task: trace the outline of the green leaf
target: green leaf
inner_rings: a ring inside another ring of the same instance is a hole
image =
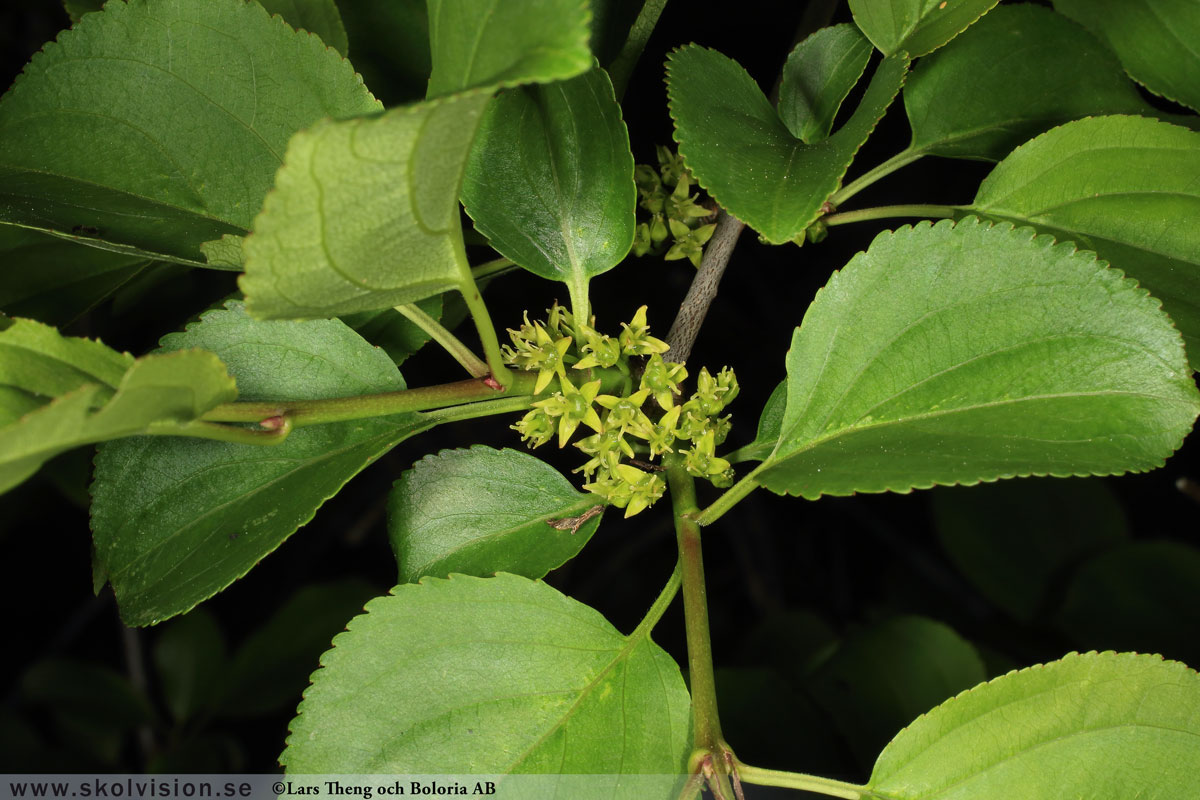
[[[1076,20],[1094,32],[1114,50],[1131,76],[1153,92],[1195,109],[1200,110],[1200,33],[1200,7],[1185,0],[1053,0],[1056,10]]]
[[[850,0],[849,5],[856,23],[877,48],[887,55],[906,50],[912,58],[925,55],[946,44],[995,6],[999,0]]]
[[[1200,608],[1194,600],[1200,591],[1200,550],[1182,543],[1169,541],[1136,541],[1095,556],[1075,572],[1068,585],[1062,606],[1055,616],[1058,624],[1079,646],[1130,649],[1159,653],[1193,664],[1200,663],[1200,639],[1195,634],[1200,628]]]
[[[1200,226],[1179,224],[1200,214],[1200,133],[1146,118],[1118,116],[1079,120],[1048,132],[1012,152],[982,183],[970,210],[995,219],[1033,225],[1040,232],[1075,241],[1128,274],[1158,298],[1178,326],[1193,353],[1193,366],[1200,357]]]
[[[350,579],[306,586],[295,592],[264,625],[256,630],[237,651],[224,678],[220,709],[223,716],[241,717],[268,714],[296,704],[305,688],[321,654],[328,649],[334,636],[345,629],[347,622],[362,611],[364,604],[379,593],[363,580]]]
[[[840,645],[803,683],[809,696],[826,711],[860,762],[868,764],[899,730],[933,706],[985,680],[984,665],[974,647],[951,628],[939,622],[919,616],[899,616],[849,634]]]
[[[862,76],[872,53],[871,43],[852,24],[844,23],[821,29],[810,35],[793,49],[784,66],[779,96],[779,115],[793,136],[809,145],[828,137],[841,104]]]
[[[300,318],[325,317],[388,308],[470,285],[471,279],[460,232],[458,191],[469,148],[488,96],[478,93],[393,109],[380,116],[337,122],[325,120],[293,137],[273,189],[243,246],[246,272],[240,282],[250,312],[260,318]]]
[[[93,487],[92,523],[98,569],[111,580],[125,622],[131,625],[148,625],[185,612],[238,579],[300,527],[353,476],[400,441],[431,426],[420,414],[406,414],[295,429],[284,442],[268,448],[223,442],[154,438],[129,439],[100,447]],[[211,311],[184,332],[164,337],[164,350],[201,346],[223,357],[246,400],[315,399],[393,391],[405,388],[402,378],[386,354],[370,346],[340,321],[263,322],[250,319],[238,303],[229,303],[226,310]]]
[[[588,47],[590,14],[585,0],[428,0],[429,33],[432,67],[427,96],[431,98],[471,89],[492,89],[533,82],[542,83],[574,77],[592,68],[593,58]]]
[[[586,301],[588,280],[620,263],[632,246],[635,226],[636,189],[633,180],[634,163],[627,132],[607,73],[597,67],[581,76],[547,85],[523,87],[502,92],[487,109],[468,164],[461,198],[476,227],[500,253],[541,277],[566,282],[576,307]]]
[[[237,391],[222,362],[209,352],[189,351],[134,359],[94,341],[63,337],[54,329],[31,320],[4,320],[0,332],[0,423],[7,423],[0,430],[0,493],[20,484],[53,456],[75,447],[143,433],[187,435],[191,423],[214,406],[237,398]]]
[[[550,522],[583,515],[603,503],[596,495],[578,492],[559,472],[532,455],[509,449],[499,450],[477,445],[469,449],[447,450],[420,460],[396,482],[389,500],[388,528],[399,566],[400,582],[411,583],[424,576],[445,577],[452,572],[483,577],[502,570],[537,580],[577,555],[595,532],[600,522],[600,514],[581,521],[578,531],[555,528]]]
[[[913,132],[910,149],[924,154],[998,161],[1025,141],[1059,124],[1090,115],[1120,113],[1153,115],[1156,111],[1145,102],[1127,79],[1118,61],[1096,38],[1067,19],[1046,8],[1030,5],[1000,6],[944,48],[918,62],[904,88],[904,103]]]
[[[1045,615],[1048,596],[1060,582],[1062,575],[1088,556],[1122,541],[1129,535],[1122,508],[1100,480],[1072,480],[1042,479],[935,490],[932,497],[935,526],[939,539],[956,567],[988,600],[1019,621],[1030,623]]]
[[[1200,676],[1182,664],[1147,655],[1088,653],[1010,673],[947,701],[903,730],[879,756],[868,786],[874,796],[886,800],[1072,797],[1162,800],[1191,795],[1200,766]]]
[[[778,443],[787,397],[787,379],[778,384],[769,397],[760,415],[755,441],[729,455],[728,458],[735,463],[748,460],[762,461],[769,457]]]
[[[200,248],[208,266],[218,269],[226,269],[240,272],[243,268],[243,262],[242,245],[244,237],[226,234],[219,239],[201,244]]]
[[[489,579],[459,576],[394,587],[391,595],[373,600],[325,654],[295,718],[281,761],[291,773],[453,774],[570,773],[606,774],[612,782],[620,775],[655,774],[666,776],[669,786],[684,769],[691,738],[690,701],[677,665],[640,629],[630,638],[615,630],[598,612],[541,583],[504,573]]]
[[[1153,298],[1123,275],[1070,246],[1022,229],[967,219],[884,232],[830,281],[810,306],[789,350],[787,402],[778,448],[758,469],[756,481],[772,490],[806,497],[900,490],[1017,476],[1111,474],[1157,468],[1181,443],[1200,410],[1200,400],[1176,330]]]
[[[215,618],[204,609],[194,609],[191,613],[171,621],[160,633],[153,650],[153,658],[159,674],[164,702],[177,723],[182,723],[211,708],[212,702],[224,682],[227,660],[224,637]]]
[[[92,245],[203,266],[199,244],[247,230],[276,172],[290,135],[323,117],[363,114],[380,108],[347,62],[312,36],[296,32],[255,3],[231,0],[133,0],[109,3],[103,12],[88,14],[35,57],[0,102],[0,221],[66,234],[79,227],[92,231]]]
[[[304,30],[319,36],[324,43],[335,50],[344,57],[348,51],[347,34],[334,0],[257,0],[269,13],[279,15],[293,28]]]
[[[147,268],[149,262],[141,256],[120,254],[74,244],[66,239],[14,226],[0,225],[0,259],[6,266],[0,274],[0,309],[12,316],[30,317],[55,325],[68,324],[103,300],[125,283]]]
[[[752,78],[736,62],[715,51],[691,44],[673,52],[668,59],[668,95],[680,153],[702,187],[733,215],[750,225],[772,243],[784,243],[798,236],[820,215],[822,205],[835,191],[858,150],[899,91],[909,64],[905,55],[888,57],[879,65],[857,110],[834,135],[810,146],[794,138]]]

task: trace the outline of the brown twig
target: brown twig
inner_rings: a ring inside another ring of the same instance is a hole
[[[700,266],[667,336],[670,351],[663,358],[676,363],[686,362],[705,318],[709,307],[716,296],[720,282],[740,234],[745,227],[744,223],[722,210],[718,215],[716,227],[706,247]]]

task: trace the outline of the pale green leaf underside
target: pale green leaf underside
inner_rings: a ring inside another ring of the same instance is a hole
[[[498,450],[478,445],[469,449],[449,450],[422,459],[397,482],[389,498],[388,523],[389,533],[399,566],[401,582],[412,583],[424,576],[445,577],[452,572],[483,577],[501,571],[538,579],[577,555],[599,526],[599,514],[582,524],[578,531],[558,530],[548,522],[580,515],[602,502],[596,495],[580,493],[558,471],[534,456],[510,449]]]
[[[338,122],[325,120],[293,137],[273,188],[243,245],[246,272],[240,282],[250,313],[261,318],[300,318],[325,317],[388,308],[470,285],[470,273],[462,243],[458,207],[458,191],[469,148],[488,95],[475,93],[398,108],[378,116]]]
[[[668,94],[680,153],[698,181],[727,211],[752,227],[771,243],[785,243],[801,233],[820,215],[821,206],[837,189],[854,156],[899,91],[909,63],[905,55],[890,56],[880,63],[856,111],[835,134],[811,146],[794,137],[748,73],[736,62],[715,51],[691,44],[673,52],[668,59]]]
[[[1141,117],[1113,117],[1077,120],[1050,131],[1012,152],[982,183],[970,210],[995,219],[1033,225],[1039,230],[1090,249],[1132,277],[1159,299],[1187,340],[1194,366],[1200,356],[1200,226],[1187,222],[1200,217],[1200,132]]]
[[[421,416],[409,414],[354,422],[335,423],[295,429],[283,443],[269,447],[173,438],[133,438],[100,447],[93,487],[92,525],[99,571],[112,581],[124,621],[132,625],[152,624],[190,609],[239,578],[313,516],[318,507],[364,467],[403,439],[430,426]],[[302,322],[261,322],[250,319],[237,303],[224,310],[210,311],[187,330],[164,338],[164,349],[202,347],[222,357],[247,400],[313,399],[400,390],[405,385],[391,360],[337,320]]]
[[[586,0],[428,0],[429,34],[432,66],[427,95],[431,98],[471,89],[491,89],[528,83],[544,83],[573,77],[590,69],[594,61],[588,45],[591,15]]]
[[[914,58],[930,53],[951,40],[996,5],[999,0],[850,0],[849,5],[858,26],[881,52],[888,54],[906,51]]]
[[[809,308],[787,356],[787,401],[778,448],[760,467],[756,481],[770,489],[813,499],[823,494],[898,491],[1032,474],[1073,475],[1122,473],[1156,468],[1181,444],[1200,408],[1179,335],[1153,298],[1131,281],[1086,253],[1026,230],[968,219],[885,232],[830,280]]]
[[[827,138],[841,104],[862,76],[872,53],[871,43],[852,24],[844,23],[817,30],[796,46],[788,57],[783,70],[779,96],[779,115],[793,136],[808,144]]]
[[[580,298],[589,279],[613,267],[626,256],[634,240],[636,193],[628,134],[607,73],[598,68],[570,80],[503,91],[487,109],[466,170],[462,198],[467,211],[495,249],[524,268],[548,279],[565,281]]]
[[[642,632],[634,638],[623,636],[596,611],[539,582],[503,573],[491,579],[457,576],[398,586],[387,596],[372,601],[325,654],[293,722],[288,745],[280,759],[290,773],[503,774],[585,773],[611,775],[663,774],[673,777],[683,772],[690,745],[690,701],[676,663]]]
[[[95,230],[97,241],[184,263],[203,265],[198,245],[248,228],[268,189],[291,134],[325,116],[343,117],[379,110],[349,64],[317,38],[294,31],[255,3],[231,0],[134,0],[109,3],[103,12],[90,14],[35,56],[0,103],[0,221],[67,234],[80,225]]]
[[[1000,6],[942,49],[918,62],[904,88],[904,103],[913,132],[911,149],[927,154],[998,161],[1017,146],[1052,127],[1084,116],[1119,113],[1152,115],[1157,112],[1142,99],[1114,56],[1093,36],[1074,23],[1048,9],[1031,5]]]
[[[1055,8],[1092,30],[1114,50],[1131,76],[1153,92],[1200,111],[1200,6],[1190,0],[1054,0]]]
[[[1200,676],[1184,665],[1146,654],[1072,654],[1058,661],[1013,672],[964,693],[929,712],[900,733],[879,756],[870,779],[868,796],[888,800],[972,800],[995,797],[1010,800],[1058,800],[1065,798],[1164,800],[1194,795],[1196,774],[1200,774]]]
[[[772,392],[761,411],[754,441],[726,457],[735,462],[751,460],[762,461],[771,455],[779,439],[780,429],[786,405],[787,389],[787,379],[778,384]]]
[[[209,352],[188,351],[133,360],[96,342],[62,337],[53,329],[30,320],[15,320],[0,336],[0,423],[7,423],[0,430],[0,493],[24,481],[53,456],[73,448],[142,433],[186,434],[191,423],[215,405],[236,399],[237,391],[222,362]],[[123,363],[128,369],[117,371]]]

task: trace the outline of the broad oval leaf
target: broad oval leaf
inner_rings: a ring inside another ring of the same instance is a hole
[[[186,435],[202,414],[221,403],[235,400],[238,392],[223,363],[214,354],[193,350],[134,359],[127,353],[118,353],[95,341],[62,336],[55,329],[31,320],[0,320],[0,493],[23,482],[51,457],[75,447],[143,433]]]
[[[419,414],[405,414],[375,419],[319,425],[295,429],[284,442],[270,447],[172,438],[133,438],[100,447],[93,486],[92,523],[98,572],[112,583],[124,621],[131,625],[149,625],[184,612],[230,585],[310,519],[318,508],[358,472],[403,439],[432,426]],[[261,322],[249,318],[238,303],[208,313],[184,332],[164,337],[164,350],[198,346],[222,356],[247,400],[316,399],[400,390],[405,384],[391,360],[337,320],[302,322]]]
[[[1176,330],[1155,300],[1131,280],[1085,253],[1032,232],[969,218],[884,233],[830,280],[811,305],[787,355],[787,403],[777,450],[758,468],[756,480],[768,488],[813,499],[823,494],[894,491],[1029,475],[1115,474],[1156,468],[1179,446],[1200,410],[1200,400]]]
[[[432,67],[427,96],[431,98],[471,89],[506,87],[533,82],[549,82],[573,77],[590,69],[593,61],[588,45],[591,15],[585,0],[428,0],[428,21]]]
[[[906,50],[912,58],[927,54],[946,44],[996,5],[999,0],[848,0],[856,23],[877,48],[887,55]]]
[[[841,104],[862,76],[872,53],[871,43],[852,24],[844,23],[820,29],[800,42],[789,55],[783,70],[779,96],[779,115],[793,136],[808,144],[827,138]]]
[[[261,318],[302,318],[327,317],[392,307],[472,284],[460,230],[458,193],[469,148],[488,96],[475,93],[398,108],[375,117],[343,121],[323,121],[293,137],[273,189],[243,244],[246,271],[240,282],[250,313]]]
[[[290,729],[289,744],[280,759],[290,773],[482,774],[604,773],[611,777],[654,773],[672,777],[683,772],[690,745],[690,701],[677,665],[641,628],[628,638],[615,629],[596,611],[539,582],[503,573],[491,579],[457,576],[394,587],[391,595],[373,600],[324,655]]]
[[[1080,480],[1040,479],[938,489],[933,492],[932,503],[936,531],[941,544],[956,567],[991,603],[1021,622],[1032,623],[1048,614],[1047,605],[1065,573],[1093,554],[1123,542],[1129,534],[1122,507],[1100,479]]]
[[[693,44],[674,51],[668,58],[668,96],[680,153],[702,187],[733,215],[752,227],[771,243],[783,243],[798,237],[821,213],[821,206],[838,188],[855,155],[899,91],[907,71],[908,57],[901,55],[885,58],[876,70],[860,104],[848,121],[833,135],[809,146],[793,136],[752,78],[739,64],[717,52]]]
[[[1200,663],[1200,638],[1195,635],[1200,628],[1200,608],[1194,600],[1200,591],[1200,549],[1181,542],[1162,540],[1133,541],[1095,556],[1075,571],[1067,585],[1061,606],[1055,615],[1058,627],[1067,633],[1076,646],[1083,648],[1135,649],[1144,652],[1154,652],[1192,664]]]
[[[272,14],[279,14],[291,27],[315,34],[328,46],[335,50],[344,57],[348,51],[347,33],[334,0],[256,0]]]
[[[918,62],[904,88],[904,103],[913,133],[910,149],[923,154],[998,161],[1023,142],[1059,124],[1090,115],[1122,113],[1152,115],[1157,112],[1142,99],[1114,56],[1093,36],[1068,19],[1045,8],[1026,4],[998,7],[942,49]]]
[[[89,243],[204,266],[198,245],[227,233],[244,233],[262,202],[292,134],[320,118],[363,114],[380,108],[347,62],[315,37],[297,32],[256,4],[237,0],[134,0],[109,3],[103,12],[88,14],[35,57],[0,102],[0,221],[68,234],[73,230],[95,231]]]
[[[1058,661],[1013,672],[961,694],[929,712],[899,734],[878,757],[867,789],[880,800],[966,800],[970,798],[1128,798],[1163,800],[1191,795],[1200,769],[1200,676],[1184,665],[1146,654],[1071,654]]]
[[[500,570],[537,580],[577,555],[597,529],[603,507],[596,495],[578,492],[558,471],[534,456],[513,450],[475,446],[469,449],[447,450],[420,460],[398,480],[389,499],[388,527],[402,582],[412,583],[424,576],[445,577],[452,572],[484,577]]]
[[[1200,218],[1200,132],[1146,118],[1115,116],[1080,120],[1055,128],[1012,152],[982,183],[970,210],[991,218],[1024,224],[1092,250],[1135,279],[1158,298],[1182,332],[1192,352],[1193,366],[1200,360],[1200,227],[1183,221]]]
[[[478,229],[500,253],[541,277],[567,282],[575,306],[586,301],[588,280],[620,263],[632,245],[635,226],[636,189],[633,180],[634,163],[627,131],[607,73],[596,67],[579,77],[542,86],[519,87],[498,94],[486,111],[467,166],[462,195],[463,203]]]
[[[1200,6],[1188,0],[1054,0],[1054,8],[1092,30],[1116,52],[1131,76],[1153,92],[1200,111],[1200,29]]]

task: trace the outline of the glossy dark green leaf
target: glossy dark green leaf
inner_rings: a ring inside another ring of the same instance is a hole
[[[549,82],[574,77],[592,67],[592,56],[588,47],[590,13],[584,0],[428,0],[428,15],[432,67],[427,96],[431,98],[475,88],[491,89],[533,82]]]
[[[755,441],[729,455],[730,461],[739,462],[749,460],[762,461],[769,457],[778,443],[787,397],[787,379],[778,384],[769,397],[760,415]]]
[[[778,448],[757,470],[755,480],[773,490],[814,499],[823,494],[894,491],[1017,476],[1111,474],[1157,468],[1181,443],[1200,410],[1200,401],[1178,334],[1155,300],[1133,282],[1088,254],[1025,230],[968,219],[885,232],[832,278],[810,306],[787,355],[788,395]]]
[[[904,88],[904,103],[913,132],[910,148],[917,153],[998,161],[1026,140],[1060,124],[1086,116],[1117,113],[1154,115],[1154,109],[1142,99],[1114,56],[1096,38],[1076,24],[1046,8],[1027,4],[999,7],[939,51],[918,62]]]
[[[870,764],[878,752],[899,730],[933,706],[986,679],[983,663],[974,647],[945,624],[922,617],[902,615],[854,632],[803,682],[811,698],[826,711],[861,763]]]
[[[701,186],[732,214],[752,227],[771,243],[786,243],[799,235],[820,215],[822,205],[837,189],[854,156],[899,91],[907,71],[908,59],[902,55],[887,58],[879,65],[857,110],[835,134],[810,146],[794,137],[748,73],[739,64],[715,51],[691,44],[673,52],[668,59],[668,93],[679,151]]]
[[[906,50],[912,58],[922,56],[946,44],[997,4],[998,0],[848,0],[855,21],[876,47],[887,55]]]
[[[389,498],[388,527],[402,582],[412,583],[424,576],[445,577],[452,572],[483,577],[502,570],[537,580],[577,555],[595,532],[600,522],[600,513],[581,521],[577,530],[557,528],[549,523],[581,516],[604,504],[596,495],[579,492],[561,473],[532,455],[511,449],[497,450],[479,445],[469,449],[447,450],[420,460],[398,480]]]
[[[234,654],[222,686],[219,709],[224,716],[239,717],[269,714],[297,704],[311,674],[318,666],[319,656],[328,649],[334,636],[344,630],[349,620],[362,611],[364,604],[379,592],[362,580],[349,579],[328,583],[308,585],[295,592],[264,625],[256,629]]]
[[[291,773],[370,773],[429,774],[586,773],[607,775],[615,788],[621,775],[666,774],[669,787],[684,768],[691,740],[690,701],[677,665],[641,630],[632,637],[622,635],[594,610],[542,583],[503,573],[493,578],[455,577],[397,586],[391,595],[373,600],[325,654],[295,718],[281,761]],[[631,796],[618,791],[606,796]]]
[[[315,37],[296,32],[256,4],[237,0],[135,0],[109,3],[102,13],[88,14],[35,57],[0,102],[0,221],[69,234],[73,230],[86,229],[94,244],[203,266],[199,245],[228,233],[244,233],[259,209],[292,133],[323,117],[363,114],[380,108],[347,62]]]
[[[113,585],[126,624],[149,625],[186,611],[238,579],[312,517],[318,507],[363,468],[400,441],[431,426],[420,414],[405,414],[366,420],[318,425],[294,430],[284,442],[270,447],[166,438],[134,438],[100,448],[93,488],[92,523],[97,564]],[[337,320],[302,322],[261,322],[249,318],[238,303],[208,313],[186,330],[163,338],[164,350],[201,346],[223,357],[246,400],[314,399],[399,390],[405,385],[391,360]]]
[[[327,45],[343,56],[348,52],[347,34],[334,0],[257,0],[269,13],[280,15],[291,27],[315,34]]]
[[[853,24],[844,23],[821,29],[810,35],[793,49],[784,66],[779,96],[779,115],[793,136],[808,144],[824,139],[829,135],[841,104],[862,76],[872,53],[871,44]]]
[[[1031,225],[1062,240],[1074,240],[1081,248],[1089,248],[1137,281],[1159,299],[1188,342],[1194,367],[1200,354],[1200,226],[1179,223],[1200,216],[1200,133],[1177,126],[1139,117],[1114,116],[1074,121],[1048,132],[1014,151],[982,182],[971,209],[990,218]]]
[[[513,89],[500,93],[487,109],[466,170],[461,198],[476,227],[502,255],[544,278],[566,282],[574,305],[584,315],[588,280],[620,263],[632,246],[635,224],[636,189],[633,180],[634,163],[625,126],[607,74],[598,68],[570,80]]]
[[[0,493],[24,481],[53,456],[76,447],[144,433],[183,435],[204,424],[195,421],[209,409],[237,398],[237,390],[223,363],[211,353],[193,350],[134,359],[94,341],[62,336],[54,329],[31,320],[0,319],[0,431]]]
[[[1077,480],[1041,479],[935,490],[932,496],[935,525],[939,539],[956,567],[989,601],[1022,622],[1033,622],[1045,614],[1048,599],[1060,584],[1066,572],[1091,555],[1123,541],[1128,534],[1122,507],[1099,479]]]
[[[1092,30],[1116,52],[1131,76],[1156,93],[1200,111],[1200,25],[1200,7],[1188,0],[1054,0],[1055,8]]]
[[[174,720],[182,723],[212,708],[212,704],[226,677],[225,672],[228,666],[224,637],[215,618],[203,608],[198,608],[164,626],[154,644],[153,657],[161,686],[163,699]]]
[[[969,798],[1067,798],[1166,800],[1191,794],[1200,766],[1200,676],[1182,664],[1147,655],[1088,653],[1010,673],[947,701],[903,730],[880,755],[868,784],[872,796],[885,800],[965,800]]]
[[[1070,579],[1062,605],[1055,616],[1058,623],[1079,647],[1125,649],[1158,653],[1193,664],[1200,664],[1200,607],[1195,600],[1200,591],[1200,550],[1183,543],[1168,541],[1137,541],[1097,555],[1079,568]]]
[[[66,239],[23,228],[0,225],[0,259],[6,266],[0,274],[0,310],[12,316],[30,317],[54,325],[64,325],[76,319],[146,268],[150,262],[141,256],[120,254],[75,244]]]
[[[394,109],[381,116],[337,122],[325,120],[293,137],[274,187],[243,246],[246,272],[240,282],[250,312],[259,318],[302,318],[325,317],[388,308],[470,285],[470,273],[460,234],[458,190],[471,141],[489,96],[478,93]]]

